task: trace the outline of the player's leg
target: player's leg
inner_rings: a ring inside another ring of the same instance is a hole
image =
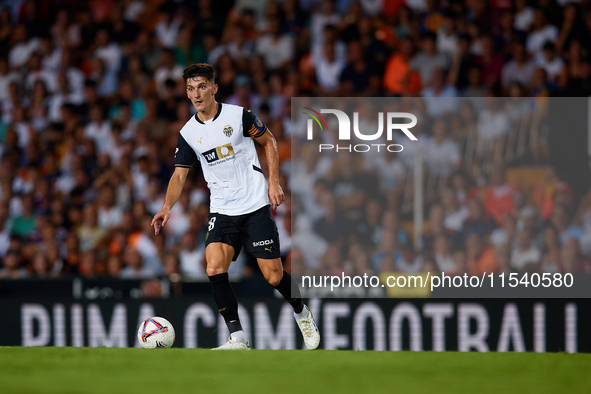
[[[212,288],[213,297],[220,313],[224,319],[231,334],[229,340],[218,349],[247,349],[251,346],[246,339],[239,320],[237,299],[228,278],[228,270],[232,261],[236,259],[242,247],[239,230],[236,225],[239,218],[216,213],[210,213],[206,238],[206,269]]]
[[[292,279],[291,275],[283,270],[281,258],[267,259],[257,257],[258,264],[266,280],[283,296],[285,300],[291,304],[294,310],[294,317],[302,333],[307,348],[313,350],[318,347],[320,340],[319,330],[310,310],[303,302],[298,284]]]
[[[256,258],[261,271],[266,279],[292,306],[294,310],[294,316],[301,330],[308,349],[317,349],[320,339],[317,326],[310,311],[303,303],[299,287],[292,279],[290,275],[284,271],[281,263],[279,237],[277,227],[269,206],[266,206],[246,216],[241,227],[242,243],[245,249]]]
[[[214,299],[220,313],[224,319],[230,332],[230,337],[227,343],[216,349],[224,350],[227,349],[248,349],[250,346],[246,339],[239,319],[237,298],[229,281],[228,272],[231,262],[235,253],[234,246],[219,242],[215,242],[207,245],[206,250],[206,271],[212,287],[212,291]]]
[[[292,305],[295,313],[301,313],[304,308],[299,289],[296,283],[292,283],[291,276],[284,271],[280,257],[280,248],[279,237],[277,227],[269,206],[268,205],[247,215],[240,227],[242,238],[242,242],[246,250],[256,257],[259,266],[266,280],[281,293],[284,298]]]
[[[282,262],[280,258],[268,259],[257,257],[257,261],[263,275],[268,282],[272,286],[291,304],[296,314],[302,313],[304,307],[299,288],[297,284],[288,273],[283,270]]]

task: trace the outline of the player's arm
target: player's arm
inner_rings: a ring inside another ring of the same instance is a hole
[[[279,159],[277,143],[273,135],[268,129],[266,125],[249,110],[243,109],[243,134],[245,137],[249,136],[264,147],[269,169],[269,188],[268,192],[270,203],[274,209],[284,201],[285,197],[282,189],[279,183]]]
[[[155,229],[155,235],[158,235],[161,229],[168,221],[170,217],[170,211],[179,199],[185,184],[190,168],[184,167],[176,167],[174,172],[169,182],[163,207],[154,217],[151,224]]]
[[[274,209],[282,203],[285,198],[284,193],[279,183],[279,158],[277,144],[276,140],[272,133],[267,129],[261,136],[253,138],[265,148],[265,152],[269,169],[269,199],[273,208]]]
[[[161,229],[168,221],[170,217],[170,212],[173,207],[180,197],[191,166],[197,158],[195,153],[180,133],[179,134],[176,151],[175,152],[175,169],[169,182],[163,207],[154,217],[151,224],[155,229],[155,234],[158,235]]]

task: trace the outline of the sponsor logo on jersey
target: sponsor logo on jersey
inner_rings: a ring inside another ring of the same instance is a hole
[[[270,240],[266,240],[253,242],[253,247],[264,246],[271,245],[275,242],[271,239]]]
[[[264,248],[264,250],[269,251],[271,253],[272,253],[272,249],[270,247],[268,248]]]
[[[197,142],[201,144],[202,144],[202,138],[204,137],[200,138],[198,141],[196,138],[195,142]]]
[[[208,163],[211,163],[227,157],[232,156],[235,154],[232,144],[228,143],[212,149],[202,153]]]
[[[223,131],[226,136],[229,137],[232,135],[233,131],[233,130],[232,126],[228,125],[226,125],[225,127],[224,125]]]

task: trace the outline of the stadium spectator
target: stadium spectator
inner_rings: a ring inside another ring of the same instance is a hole
[[[508,54],[510,49],[511,43],[517,41],[524,42],[526,38],[526,31],[530,31],[528,29],[522,30],[515,27],[515,18],[510,10],[502,12],[499,22],[498,33],[493,37],[495,48],[501,53]]]
[[[441,53],[438,53],[436,45],[436,35],[433,33],[425,33],[421,39],[421,51],[412,58],[410,65],[412,70],[416,70],[419,72],[423,86],[427,87],[430,86],[433,80],[433,74],[436,69],[447,69],[449,65],[449,61],[446,55]]]
[[[509,274],[516,271],[511,265],[513,254],[508,244],[494,246],[494,253],[495,259],[499,267],[497,272],[501,273]],[[536,264],[526,266],[530,272],[538,272],[540,267]]]
[[[408,243],[410,240],[409,236],[400,226],[400,220],[398,214],[395,210],[385,210],[382,216],[381,225],[375,229],[376,236],[374,243],[378,243],[382,242],[383,238],[386,233],[391,233],[395,236],[397,244],[401,244]]]
[[[205,250],[204,245],[198,245],[196,237],[191,231],[189,231],[182,235],[181,248],[178,259],[179,261],[180,272],[191,279],[205,279],[207,276],[205,270]]]
[[[362,276],[366,274],[371,275],[375,273],[371,265],[371,259],[369,254],[369,250],[364,246],[358,243],[352,244],[349,249],[349,260],[351,263],[351,275],[357,275]]]
[[[489,239],[492,245],[496,246],[503,245],[508,245],[512,250],[516,245],[517,223],[516,217],[511,214],[506,214],[503,218],[502,225],[492,231],[490,235]]]
[[[525,48],[521,42],[516,41],[511,44],[512,48],[511,53],[513,59],[505,63],[502,69],[501,78],[502,85],[504,89],[508,89],[511,84],[515,82],[519,83],[524,86],[528,85],[532,77],[535,70],[535,65],[532,61],[528,60]]]
[[[112,255],[107,258],[107,260],[105,266],[105,272],[107,276],[107,277],[114,278],[119,278],[121,274],[122,266],[121,258],[116,255]]]
[[[319,202],[323,209],[324,213],[322,217],[314,223],[314,232],[331,244],[343,246],[349,233],[350,229],[349,223],[339,211],[338,205],[335,195],[332,191],[327,190],[322,192],[319,198]]]
[[[420,75],[412,70],[411,66],[413,51],[413,42],[409,37],[403,37],[400,43],[400,50],[393,53],[388,60],[385,67],[383,82],[384,87],[387,93],[398,95],[405,93],[415,93],[419,91],[421,86]]]
[[[463,221],[462,236],[464,241],[468,235],[472,233],[476,233],[486,239],[496,227],[495,221],[491,218],[487,216],[480,200],[475,198],[466,201],[466,205],[468,213],[464,223]]]
[[[442,192],[440,198],[444,211],[443,227],[450,232],[456,233],[461,232],[465,221],[469,214],[468,208],[464,205],[460,205],[456,197],[454,190],[450,187],[446,187]]]
[[[315,54],[316,53],[321,52],[325,41],[324,31],[326,26],[334,25],[338,25],[340,21],[340,16],[336,13],[335,2],[331,0],[322,0],[319,10],[311,14],[310,21],[309,20],[310,25],[311,53]]]
[[[448,113],[452,113],[456,111],[458,107],[458,92],[456,88],[446,82],[446,76],[445,71],[441,68],[435,68],[431,73],[431,79],[426,88],[421,91],[421,95],[424,99],[426,106],[428,115],[432,118],[437,118]],[[446,100],[442,100],[439,98],[446,98]]]
[[[120,273],[120,279],[141,279],[146,278],[153,277],[158,273],[153,271],[148,267],[143,264],[142,258],[140,254],[137,249],[133,248],[132,246],[128,246],[125,250],[123,257],[125,268],[122,269]]]
[[[23,196],[22,201],[22,213],[14,218],[11,222],[10,233],[13,235],[23,238],[30,236],[36,231],[36,224],[37,216],[34,211],[34,197],[32,193],[28,193]]]
[[[526,45],[528,52],[534,56],[537,56],[542,50],[544,44],[549,41],[549,42],[553,43],[557,40],[559,32],[556,26],[554,26],[548,22],[545,14],[542,9],[539,8],[534,10],[533,29],[529,32]]]
[[[581,270],[583,262],[580,255],[579,243],[577,239],[573,237],[574,238],[569,238],[563,243],[560,255],[560,258],[562,269],[560,270],[564,273],[571,273],[571,274],[579,272]]]
[[[545,184],[537,187],[534,191],[537,205],[541,207],[541,211],[540,215],[543,220],[549,219],[552,215],[553,210],[556,203],[556,195],[560,192],[566,194],[567,200],[563,202],[567,204],[572,208],[572,202],[573,192],[571,187],[566,183],[560,180],[554,167],[550,166],[546,166],[544,169]]]
[[[120,46],[115,42],[110,39],[109,31],[105,29],[101,29],[96,33],[94,45],[94,56],[102,59],[107,70],[115,73],[119,72],[121,66],[122,52]]]
[[[448,275],[457,275],[457,269],[451,249],[451,246],[448,239],[445,235],[438,235],[435,239],[433,245],[433,251],[434,257],[438,271],[446,273]]]
[[[454,270],[450,275],[461,275],[465,273],[466,273],[466,251],[462,249],[457,249],[453,252]]]
[[[543,231],[544,237],[544,241],[542,251],[542,255],[540,263],[540,270],[543,272],[555,273],[560,271],[561,267],[560,262],[561,245],[558,233],[555,227],[551,225],[546,225]]]
[[[36,37],[29,38],[28,34],[29,34],[27,27],[23,24],[18,24],[14,29],[12,36],[10,48],[8,55],[8,60],[10,68],[14,70],[18,69],[26,63],[27,63],[30,57],[40,46],[40,39]]]
[[[377,189],[377,184],[372,176],[363,172],[359,167],[359,164],[354,154],[349,153],[338,155],[334,163],[335,174],[330,186],[334,193],[338,209],[346,213],[345,215],[348,220],[358,220],[361,216],[368,196],[374,193]]]
[[[518,230],[526,229],[531,232],[533,244],[540,249],[543,243],[543,235],[540,226],[542,223],[540,220],[537,209],[533,205],[528,205],[520,209],[516,226]]]
[[[431,205],[428,216],[428,225],[425,230],[423,234],[423,243],[424,247],[428,250],[432,250],[434,241],[437,236],[442,235],[446,236],[449,235],[445,228],[443,224],[445,216],[445,211],[443,207],[440,203],[436,203]]]
[[[280,21],[276,18],[274,18],[269,21],[269,33],[258,38],[256,45],[256,52],[263,55],[267,68],[271,70],[277,70],[285,67],[288,63],[294,59],[295,53],[295,45],[293,36],[289,34],[282,34],[280,27]]]
[[[318,269],[318,275],[340,276],[344,274],[348,276],[348,272],[343,266],[343,260],[341,251],[339,247],[334,245],[328,247],[325,253],[322,257]]]
[[[109,185],[104,185],[100,190],[98,201],[98,226],[110,229],[120,225],[123,215],[123,209],[116,205],[114,189]]]
[[[394,260],[399,252],[397,251],[398,247],[398,243],[395,232],[389,231],[385,231],[381,239],[380,244],[376,247],[376,252],[372,258],[371,263],[372,269],[377,272],[393,272],[398,271]]]
[[[556,228],[559,234],[560,241],[563,246],[567,240],[571,238],[575,238],[578,243],[584,234],[584,229],[576,224],[571,223],[569,215],[567,208],[563,205],[555,206],[551,216],[550,221]]]
[[[432,175],[447,177],[451,175],[453,171],[457,170],[460,164],[460,154],[458,144],[448,136],[447,124],[443,118],[438,118],[434,123],[432,127],[432,134],[433,138],[429,140],[425,150],[424,155],[428,170]]]
[[[339,94],[343,96],[374,96],[378,94],[380,87],[380,76],[377,65],[366,58],[362,45],[359,41],[351,41],[348,46],[348,62],[343,69],[340,75],[340,90]]]
[[[538,56],[537,61],[537,65],[545,70],[547,77],[547,81],[552,83],[556,83],[559,77],[562,73],[565,66],[563,60],[557,56],[556,56],[554,44],[548,41],[544,44],[541,56]]]
[[[77,235],[80,242],[80,250],[84,252],[92,250],[101,242],[108,232],[108,228],[102,226],[98,223],[97,210],[95,204],[89,204],[84,207],[83,214],[83,220],[80,226],[77,230]]]
[[[533,236],[529,229],[524,228],[518,233],[517,240],[517,248],[514,249],[511,254],[511,267],[515,270],[522,272],[531,270],[533,267],[536,271],[541,258],[541,251],[533,244],[532,240]]]
[[[482,53],[476,57],[475,61],[482,69],[482,73],[481,77],[483,86],[490,88],[496,85],[501,80],[501,76],[505,61],[503,55],[495,50],[493,40],[491,37],[484,37],[482,41]]]
[[[530,30],[531,25],[533,24],[534,18],[534,9],[528,5],[527,0],[515,0],[515,18],[514,25],[516,29],[526,32]]]
[[[517,190],[516,186],[506,181],[505,167],[501,165],[497,165],[491,170],[490,177],[490,186],[487,187],[484,193],[484,207],[487,214],[493,218],[500,225],[505,215],[515,213],[516,208],[514,201],[514,195]]]
[[[408,273],[412,273],[421,272],[423,268],[423,263],[424,259],[422,255],[416,252],[413,245],[409,242],[400,245],[398,254],[395,254],[395,266],[397,271]]]
[[[167,48],[162,51],[160,66],[155,70],[154,77],[158,93],[161,99],[166,98],[166,88],[165,84],[167,80],[177,81],[182,77],[183,67],[176,63],[172,49]]]
[[[372,246],[378,243],[378,238],[380,234],[381,226],[381,219],[385,213],[382,204],[378,199],[370,197],[365,205],[365,214],[355,225],[358,242],[362,245],[370,245]]]
[[[461,35],[457,41],[457,49],[450,56],[452,60],[451,66],[447,78],[447,84],[456,87],[459,91],[463,91],[470,82],[468,71],[476,65],[476,58],[470,51],[470,37],[467,35]],[[473,84],[478,85],[482,85],[479,78],[476,84],[473,80]],[[482,97],[481,93],[478,97]],[[463,93],[462,96],[466,96]]]
[[[159,22],[156,24],[155,29],[156,36],[160,45],[166,48],[172,48],[175,44],[181,26],[181,22],[179,18],[175,16],[172,12],[165,12],[161,14]]]
[[[2,269],[0,267],[0,279],[23,279],[28,277],[29,275],[26,269],[21,266],[20,260],[20,253],[16,250],[9,249],[5,256],[4,256]]]
[[[472,233],[467,237],[465,245],[466,249],[466,272],[470,275],[481,275],[484,273],[489,273],[497,271],[499,267],[493,248],[486,245],[481,237],[477,233]]]

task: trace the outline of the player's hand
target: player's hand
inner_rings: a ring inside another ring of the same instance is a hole
[[[152,226],[154,227],[155,231],[155,235],[159,234],[162,227],[165,226],[168,221],[170,217],[170,210],[166,209],[163,208],[161,211],[156,214],[152,220],[151,225]]]
[[[270,184],[269,187],[269,199],[273,209],[275,209],[284,202],[285,198],[284,192],[279,184]]]

